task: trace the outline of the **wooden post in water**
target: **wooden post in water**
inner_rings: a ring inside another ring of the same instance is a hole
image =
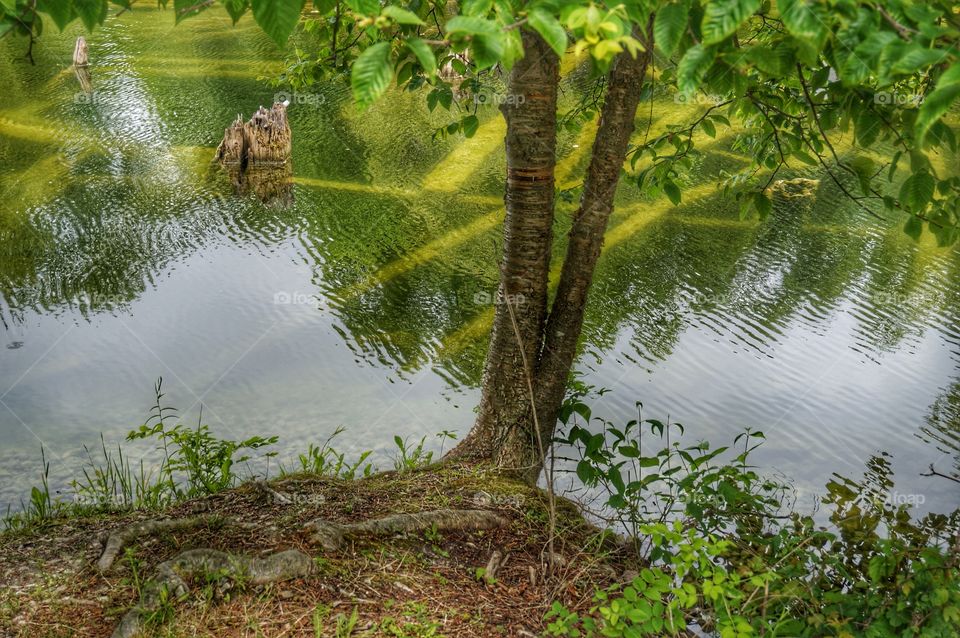
[[[79,36],[76,41],[73,57],[73,65],[77,68],[87,67],[89,63],[88,56],[88,48],[84,36]]]

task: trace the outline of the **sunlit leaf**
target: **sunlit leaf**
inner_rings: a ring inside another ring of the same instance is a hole
[[[302,5],[301,0],[252,0],[252,9],[254,18],[259,26],[280,46],[283,47],[298,22]]]
[[[415,55],[427,75],[432,76],[436,74],[437,68],[436,59],[433,52],[430,48],[423,40],[416,38],[412,38],[406,41],[406,45]]]
[[[549,13],[541,9],[532,9],[528,15],[528,22],[531,28],[535,30],[559,56],[563,55],[567,46],[567,38],[566,31],[557,19]]]
[[[410,25],[423,25],[425,24],[421,18],[411,11],[395,5],[388,5],[382,10],[382,15],[390,18],[399,24]]]
[[[932,201],[936,185],[936,180],[932,175],[926,172],[921,172],[913,175],[906,179],[901,187],[899,195],[900,203],[909,211],[914,212],[918,212],[924,209],[930,201]]]
[[[951,107],[960,96],[960,63],[956,63],[941,75],[934,90],[926,96],[919,110],[915,126],[915,134],[918,144],[922,144],[931,128]]]
[[[679,45],[686,30],[689,12],[688,2],[674,2],[664,5],[656,14],[654,24],[654,40],[656,44],[665,55],[669,56],[673,54]]]
[[[390,47],[390,42],[379,42],[364,50],[354,63],[351,75],[351,83],[354,99],[361,108],[368,106],[381,96],[388,87],[392,78],[393,72],[392,67],[389,61]]]
[[[733,35],[742,23],[760,8],[761,0],[712,0],[705,6],[701,29],[703,43],[708,45],[718,43]]]
[[[686,51],[678,65],[677,74],[677,85],[680,92],[684,94],[691,94],[698,89],[703,79],[715,60],[716,52],[712,47],[705,47],[701,44],[697,44]]]

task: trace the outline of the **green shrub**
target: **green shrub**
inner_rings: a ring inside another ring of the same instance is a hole
[[[588,486],[600,489],[606,496],[606,508],[630,535],[642,571],[630,584],[595,591],[591,607],[579,615],[556,601],[547,615],[549,636],[599,636],[632,638],[681,635],[690,621],[722,638],[765,636],[893,638],[897,637],[950,638],[960,635],[960,510],[948,515],[931,514],[917,520],[906,505],[890,502],[892,471],[885,455],[872,458],[862,482],[836,476],[827,486],[828,524],[818,525],[810,516],[785,507],[793,492],[787,483],[763,477],[749,463],[749,456],[763,441],[763,433],[746,431],[735,438],[733,446],[714,449],[705,444],[682,446],[683,426],[641,417],[619,427],[604,420],[590,430],[591,411],[582,400],[589,388],[582,387],[565,405],[560,418],[568,426],[557,442],[573,453],[577,476]]]

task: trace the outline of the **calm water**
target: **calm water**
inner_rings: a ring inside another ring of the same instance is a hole
[[[265,80],[281,70],[280,53],[253,27],[230,28],[227,16],[213,13],[174,28],[172,15],[138,7],[90,36],[93,94],[86,96],[68,66],[76,32],[45,34],[34,67],[21,60],[23,42],[0,41],[0,507],[17,502],[38,478],[41,441],[47,452],[55,488],[74,477],[88,446],[117,441],[147,417],[155,378],[163,376],[168,399],[192,422],[202,403],[205,422],[222,435],[279,434],[285,456],[345,425],[342,448],[388,450],[394,434],[419,436],[470,427],[492,309],[483,298],[494,290],[501,213],[503,120],[490,108],[476,137],[433,142],[429,133],[448,120],[426,112],[419,96],[393,95],[363,114],[356,111],[344,86],[332,83],[295,98],[290,110],[294,139],[294,205],[281,208],[238,196],[209,162],[223,129],[235,116],[271,102],[275,92]],[[917,476],[933,461],[942,471],[960,468],[960,394],[957,251],[907,239],[897,218],[882,223],[854,211],[825,182],[814,199],[781,199],[769,222],[740,221],[735,204],[717,193],[718,174],[745,164],[728,137],[714,141],[692,175],[681,207],[622,188],[589,308],[581,368],[589,382],[615,390],[597,412],[618,419],[630,418],[639,399],[648,415],[680,420],[692,437],[726,442],[744,427],[763,429],[770,439],[758,461],[791,477],[805,496],[822,487],[833,471],[859,476],[866,458],[882,449],[893,454],[900,494],[923,494],[926,510],[960,507],[955,484]],[[561,138],[561,184],[572,186],[582,173],[591,137],[587,132]],[[654,130],[689,111],[664,97],[655,108]],[[558,238],[568,227],[569,205],[557,221]],[[954,157],[941,159],[945,171],[959,168]],[[575,73],[565,92],[570,100],[578,81]]]

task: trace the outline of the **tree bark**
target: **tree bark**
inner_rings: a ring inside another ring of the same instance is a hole
[[[557,60],[539,36],[524,32],[525,56],[510,75],[510,93],[526,97],[522,105],[503,108],[507,123],[507,175],[505,237],[498,302],[486,361],[479,415],[472,430],[450,455],[487,461],[534,484],[540,476],[545,454],[553,435],[571,369],[576,356],[586,303],[634,123],[643,82],[652,53],[651,23],[642,36],[647,50],[634,58],[626,53],[619,55],[612,67],[580,204],[574,217],[558,289],[548,317],[547,312],[548,277],[553,223],[557,69]]]
[[[559,58],[536,32],[524,29],[521,33],[525,55],[512,69],[508,82],[508,97],[501,109],[507,122],[506,147],[507,171],[505,198],[504,244],[491,338],[484,369],[482,395],[477,420],[471,432],[451,453],[452,457],[491,460],[496,466],[526,475],[541,467],[531,415],[531,402],[528,389],[528,374],[532,374],[541,346],[547,311],[548,277],[551,251],[555,188],[554,182]]]
[[[632,134],[641,91],[653,50],[652,18],[644,34],[639,34],[647,50],[633,58],[627,53],[619,54],[609,75],[607,89],[579,208],[575,214],[559,283],[545,331],[545,340],[537,371],[537,405],[543,440],[549,441],[553,435],[559,410],[564,398],[569,375],[577,354],[589,289],[594,275],[629,142]]]

